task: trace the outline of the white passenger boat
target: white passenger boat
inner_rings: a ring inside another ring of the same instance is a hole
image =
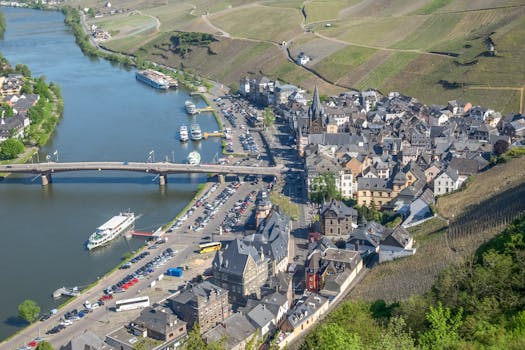
[[[118,237],[120,234],[133,226],[136,219],[134,213],[126,212],[115,216],[99,227],[90,236],[86,247],[90,250],[108,244],[112,240]]]
[[[192,165],[199,165],[201,160],[201,156],[200,156],[199,152],[195,151],[191,151],[193,152],[190,152],[187,158],[188,163]]]
[[[202,132],[199,124],[192,124],[190,134],[191,140],[197,141],[202,139]]]
[[[188,100],[188,101],[185,102],[185,107],[188,114],[192,115],[197,114],[197,110],[196,106],[193,102]]]
[[[182,125],[180,128],[180,141],[183,142],[187,142],[189,139],[188,130],[186,125]]]

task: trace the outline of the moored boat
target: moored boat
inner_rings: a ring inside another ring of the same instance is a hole
[[[188,163],[192,165],[199,165],[201,160],[201,156],[200,156],[199,152],[195,151],[191,151],[193,152],[190,152],[187,158]]]
[[[180,134],[180,141],[183,142],[187,142],[189,139],[188,130],[186,125],[182,125],[179,132]]]
[[[120,234],[133,226],[136,219],[134,213],[127,212],[119,214],[113,217],[105,223],[97,228],[96,231],[91,234],[88,241],[87,246],[89,250],[108,244],[112,240],[118,237]]]
[[[164,90],[169,89],[171,85],[169,77],[164,74],[160,72],[149,69],[145,70],[137,71],[135,75],[136,79],[149,85],[155,88]]]
[[[202,139],[202,132],[199,124],[192,124],[190,134],[191,140],[198,141]]]
[[[197,110],[196,106],[193,102],[188,100],[188,101],[185,102],[185,107],[188,114],[192,115],[197,114]]]

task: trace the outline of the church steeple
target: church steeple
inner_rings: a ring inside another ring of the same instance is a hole
[[[310,120],[321,119],[324,113],[324,110],[321,104],[317,85],[316,83],[314,90],[313,96],[312,103],[309,108],[308,112],[308,116]]]

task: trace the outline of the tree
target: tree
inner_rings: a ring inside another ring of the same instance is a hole
[[[275,121],[275,116],[271,108],[267,107],[264,109],[263,116],[265,128],[266,127],[272,126]]]
[[[8,118],[12,117],[14,116],[14,112],[13,108],[9,105],[5,104],[7,105],[4,105],[4,110],[3,117]]]
[[[40,312],[40,308],[35,301],[27,299],[26,299],[18,306],[19,316],[26,321],[30,323],[36,320]]]
[[[185,350],[220,350],[224,349],[224,339],[222,339],[218,342],[212,342],[207,344],[202,338],[200,334],[200,326],[195,322],[193,329],[189,332],[183,348]]]
[[[21,74],[25,77],[27,78],[31,78],[31,72],[29,68],[24,64],[17,64],[15,67],[15,71]]]
[[[507,151],[509,147],[509,143],[504,140],[500,140],[496,141],[493,147],[493,151],[496,156],[500,156]]]
[[[420,337],[420,345],[422,345],[424,349],[444,349],[453,348],[460,340],[458,330],[462,323],[462,309],[460,309],[454,316],[448,307],[443,307],[442,303],[438,300],[437,307],[430,306],[430,310],[426,315],[427,320],[430,324],[428,329]]]
[[[358,334],[347,332],[340,324],[334,323],[325,323],[320,325],[318,329],[309,335],[303,345],[302,349],[321,349],[344,350],[355,350],[364,349],[360,338]]]
[[[36,350],[54,350],[54,349],[51,344],[47,341],[42,341],[37,345]]]
[[[339,199],[340,195],[337,189],[336,184],[334,173],[330,172],[325,174],[320,175],[313,179],[312,187],[312,191],[310,193],[310,197],[313,202],[320,203],[334,199]]]
[[[2,159],[7,160],[16,158],[18,155],[24,151],[24,146],[22,142],[20,140],[12,138],[10,138],[6,140],[1,144],[0,145],[0,159]]]

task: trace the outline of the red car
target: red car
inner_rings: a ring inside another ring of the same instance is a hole
[[[32,341],[27,344],[27,345],[31,347],[35,347],[39,344],[35,341]]]

